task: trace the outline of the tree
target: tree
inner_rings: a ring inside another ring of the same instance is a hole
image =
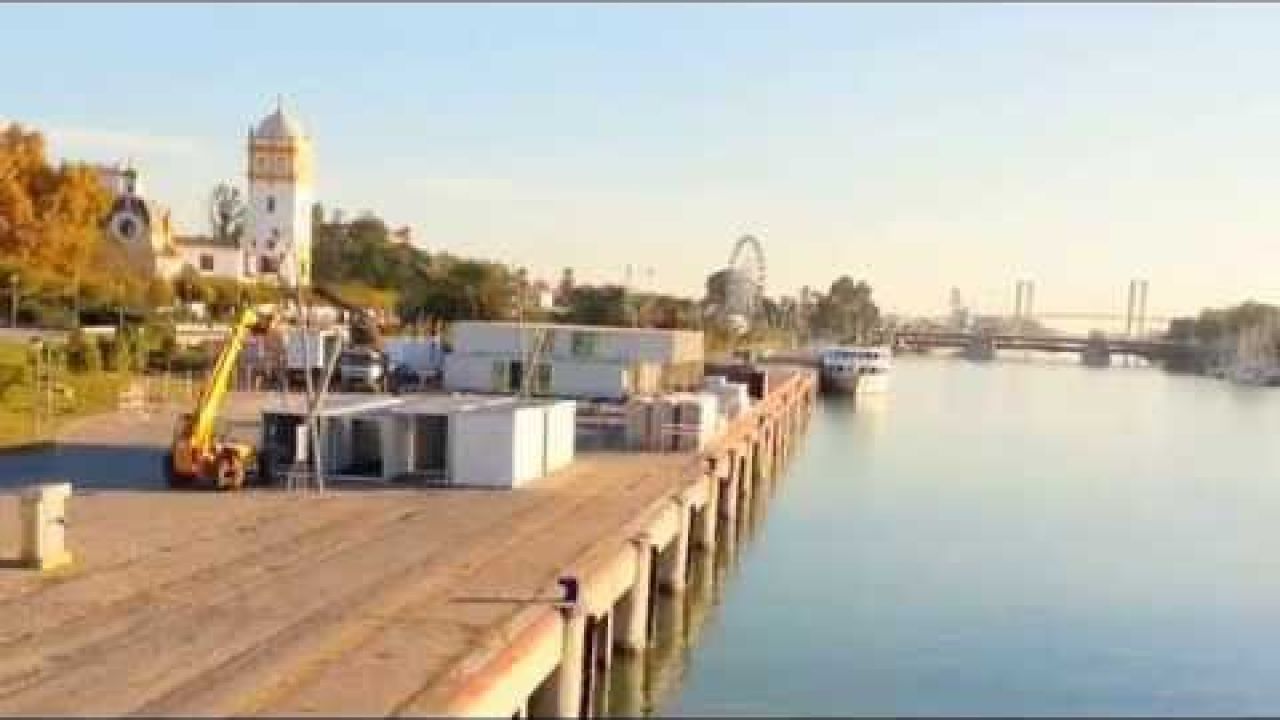
[[[562,271],[561,278],[554,295],[554,301],[556,305],[563,306],[568,304],[575,286],[574,272],[572,267],[565,267]]]
[[[571,323],[608,326],[626,326],[630,325],[627,309],[625,288],[617,285],[577,286],[572,291],[567,309],[566,320]]]
[[[204,278],[208,292],[207,302],[211,316],[219,318],[229,318],[243,302],[241,285],[233,278],[215,277]]]
[[[102,229],[113,200],[94,170],[79,164],[64,163],[56,167],[48,164],[44,139],[41,134],[12,123],[0,129],[0,258],[4,258],[8,273],[18,275],[25,310],[33,317],[51,317],[51,309],[67,315],[74,308],[94,310],[93,303],[115,300],[113,293],[102,290],[124,282],[130,293],[142,282],[138,270],[129,264],[119,244],[107,238]],[[86,297],[79,292],[84,287],[91,288]]]
[[[863,281],[856,282],[845,274],[833,282],[827,295],[818,299],[813,320],[813,327],[820,332],[832,336],[841,341],[865,342],[871,333],[879,325],[879,309],[871,299],[871,288]]]
[[[68,347],[69,363],[72,369],[80,372],[95,373],[102,371],[102,357],[100,348],[96,338],[88,336],[77,328],[70,336],[68,340]]]
[[[220,243],[239,246],[244,233],[247,214],[247,208],[239,189],[227,183],[218,183],[211,192],[209,206],[210,231],[214,240]]]
[[[209,303],[210,297],[210,290],[206,281],[191,265],[187,263],[180,271],[174,282],[174,290],[178,298],[185,302]]]

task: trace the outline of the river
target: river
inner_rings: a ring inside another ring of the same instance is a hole
[[[648,710],[663,715],[1048,715],[1274,714],[1280,711],[1280,445],[1280,391],[1235,387],[1219,381],[1135,368],[1088,369],[1067,361],[1002,361],[983,365],[943,357],[899,357],[889,393],[873,402],[824,401],[752,536],[718,570],[718,585],[696,583],[644,677]]]

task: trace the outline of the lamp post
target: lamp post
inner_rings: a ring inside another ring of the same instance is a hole
[[[19,277],[17,273],[12,273],[9,278],[9,282],[11,290],[10,313],[10,328],[17,328]]]

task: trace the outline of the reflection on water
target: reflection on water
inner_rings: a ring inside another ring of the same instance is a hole
[[[761,479],[756,483],[748,509],[738,514],[734,528],[719,527],[713,552],[694,551],[691,557],[689,585],[681,595],[660,593],[655,604],[656,618],[650,650],[642,657],[615,655],[608,682],[600,684],[608,689],[598,707],[608,707],[608,717],[646,717],[662,715],[678,695],[686,682],[691,654],[698,646],[703,635],[716,621],[716,611],[737,567],[750,556],[752,545],[762,538],[770,503],[784,479]],[[855,410],[851,403],[847,412],[864,412],[861,408]]]
[[[749,541],[748,537],[735,537],[736,533],[719,537],[714,553],[695,551],[691,559],[689,585],[681,595],[659,594],[655,607],[656,617],[651,649],[642,657],[620,655],[615,657],[608,682],[608,717],[645,717],[659,714],[670,702],[684,684],[691,649],[696,648],[707,625],[714,621],[714,609],[719,604],[727,580],[739,559],[737,549],[740,543]],[[749,533],[763,521],[764,492],[752,500],[758,507],[750,524],[739,524],[739,531]]]
[[[1137,368],[1090,369],[1064,363],[972,363],[934,358],[901,358],[890,394],[858,405],[842,398],[826,398],[775,493],[760,491],[732,562],[714,564],[710,590],[687,593],[681,618],[671,617],[664,628],[682,627],[683,643],[652,652],[648,668],[638,668],[644,712],[668,715],[1058,715],[1277,714],[1280,701],[1280,555],[1271,551],[1280,541],[1280,451],[1280,390],[1233,388],[1222,382]]]

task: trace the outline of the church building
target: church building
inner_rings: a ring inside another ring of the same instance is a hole
[[[106,222],[107,231],[124,245],[132,259],[145,270],[171,279],[188,266],[203,275],[283,285],[310,284],[312,272],[312,145],[301,124],[278,103],[276,109],[247,132],[247,171],[248,189],[244,230],[238,241],[225,241],[205,235],[175,235],[169,211],[144,194],[134,167],[103,166],[98,168],[100,180],[112,195],[112,207]]]

